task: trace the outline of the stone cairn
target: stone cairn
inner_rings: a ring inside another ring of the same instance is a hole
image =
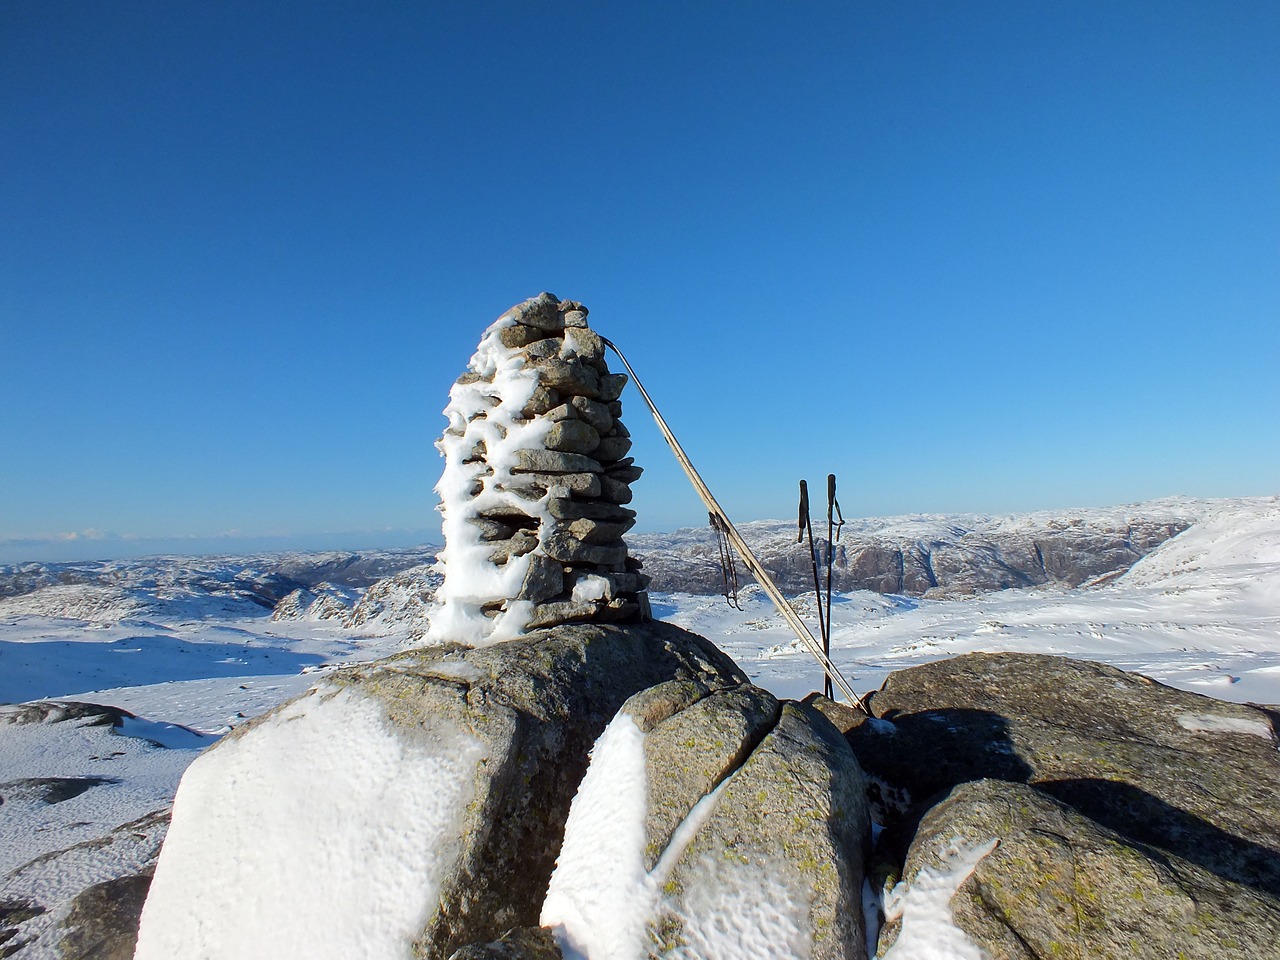
[[[627,454],[632,442],[622,421],[620,395],[628,377],[608,372],[603,340],[588,328],[586,307],[545,293],[511,308],[487,329],[466,371],[450,390],[449,426],[437,445],[447,460],[438,490],[444,521],[445,548],[440,558],[444,575],[428,640],[484,644],[510,639],[532,629],[573,622],[616,622],[650,618],[640,561],[629,557],[623,535],[635,522],[630,485],[643,472]]]

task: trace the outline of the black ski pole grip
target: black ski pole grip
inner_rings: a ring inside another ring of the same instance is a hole
[[[800,496],[798,514],[798,543],[803,541],[805,525],[809,510],[809,505],[807,481],[802,478],[799,483]]]

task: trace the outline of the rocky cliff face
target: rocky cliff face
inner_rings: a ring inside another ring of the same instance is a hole
[[[1011,588],[1053,584],[1076,586],[1109,575],[1122,573],[1157,546],[1186,529],[1199,517],[1199,505],[1189,501],[1181,503],[1156,503],[1102,510],[1078,510],[1005,517],[965,516],[920,516],[851,521],[834,544],[834,589],[933,597],[961,596]],[[670,534],[632,535],[632,552],[642,560],[653,590],[713,594],[722,590],[722,576],[713,532],[689,529]],[[796,595],[813,589],[812,568],[807,544],[798,544],[794,522],[760,521],[742,524],[739,528],[784,592]],[[817,541],[819,558],[826,558],[826,536]]]

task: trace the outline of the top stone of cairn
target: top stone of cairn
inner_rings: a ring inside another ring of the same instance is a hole
[[[428,639],[477,645],[512,639],[528,630],[572,622],[615,622],[648,618],[647,581],[621,538],[635,521],[629,484],[642,473],[627,454],[632,443],[621,419],[620,395],[628,378],[608,371],[603,340],[588,328],[586,307],[543,293],[508,310],[486,330],[465,372],[452,387],[445,414],[450,422],[437,446],[447,461],[437,490],[444,519],[443,580]]]

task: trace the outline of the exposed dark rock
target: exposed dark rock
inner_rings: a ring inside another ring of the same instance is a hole
[[[833,550],[833,587],[840,591],[858,590],[936,597],[969,595],[1003,589],[1052,584],[1075,587],[1104,575],[1122,573],[1145,554],[1189,526],[1192,520],[1173,522],[1135,516],[1121,523],[1098,519],[1087,523],[1075,517],[1063,520],[1005,526],[992,522],[970,528],[938,522],[931,537],[912,541],[894,533],[844,533]],[[632,551],[645,559],[654,578],[653,589],[710,594],[720,592],[721,582],[713,534],[709,530],[643,535],[632,539]],[[793,524],[764,521],[742,524],[741,531],[784,592],[794,594],[813,590],[808,544],[796,544]],[[826,557],[826,539],[819,536],[815,541],[820,557]]]
[[[29,940],[21,936],[20,929],[21,924],[45,913],[45,908],[34,900],[24,899],[0,899],[0,960],[16,953],[28,944]]]
[[[134,717],[132,713],[116,707],[75,701],[34,701],[20,704],[0,704],[0,724],[54,723],[66,721],[85,720],[87,726],[121,726],[125,717]]]
[[[950,903],[956,924],[994,960],[1170,960],[1249,960],[1276,956],[1280,942],[1280,904],[1271,895],[1231,881],[1171,851],[1149,848],[1114,832],[1029,786],[983,779],[958,786],[928,812],[913,840],[904,876],[912,884],[925,867],[943,873],[950,868],[948,852],[959,847],[980,848],[998,839],[998,846],[981,861]],[[887,925],[880,936],[881,953],[895,941],[902,926],[896,921]]]
[[[525,927],[511,930],[495,941],[484,944],[470,945],[455,952],[448,960],[562,960],[562,954],[550,931],[539,927]]]
[[[82,777],[53,777],[27,778],[0,784],[0,804],[20,799],[50,805],[61,803],[81,795],[96,786],[119,782],[111,778],[91,776]]]
[[[121,877],[88,887],[75,897],[63,925],[65,931],[58,947],[61,960],[132,960],[137,940],[140,915],[152,880],[150,873]]]
[[[917,804],[967,781],[989,778],[1027,783],[1131,841],[1153,846],[1231,881],[1280,899],[1280,755],[1269,717],[1260,710],[1184,692],[1104,665],[1056,657],[1018,654],[972,654],[893,673],[871,698],[870,708],[880,722],[863,722],[847,735],[865,770],[884,781],[905,788]]]

